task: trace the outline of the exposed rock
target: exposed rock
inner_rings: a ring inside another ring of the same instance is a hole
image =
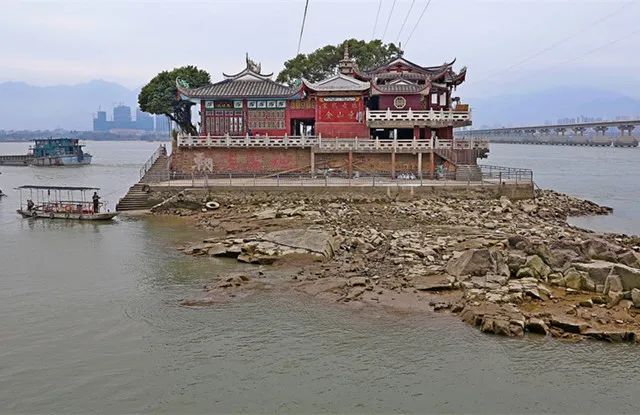
[[[191,255],[206,255],[208,251],[213,245],[214,244],[208,243],[203,243],[201,244],[195,244],[188,247],[184,249],[184,253]]]
[[[619,276],[614,274],[612,274],[607,276],[605,281],[603,293],[607,294],[610,292],[623,292],[623,285],[621,280]]]
[[[416,277],[413,281],[414,288],[421,291],[435,291],[448,290],[452,289],[452,283],[447,276],[443,275],[431,275],[425,276]]]
[[[595,285],[593,281],[590,277],[588,273],[583,271],[579,271],[572,267],[568,269],[564,272],[563,286],[576,290],[595,291]]]
[[[618,260],[619,262],[630,267],[636,268],[640,268],[640,253],[632,250],[619,255]]]
[[[265,209],[265,210],[256,213],[255,212],[254,217],[259,220],[276,219],[277,213],[275,209]]]
[[[366,286],[369,281],[368,278],[364,277],[351,277],[348,281],[348,285],[351,286]]]
[[[231,297],[281,281],[306,294],[339,301],[389,304],[411,302],[416,309],[426,309],[426,297],[433,310],[459,312],[462,318],[487,333],[509,336],[523,336],[525,331],[574,339],[587,336],[608,341],[627,339],[640,325],[639,311],[629,307],[640,300],[639,239],[621,235],[599,235],[568,226],[565,221],[567,215],[600,214],[608,210],[592,203],[552,192],[537,192],[537,199],[532,201],[493,200],[481,192],[473,197],[414,195],[404,198],[398,190],[393,197],[336,190],[331,192],[217,192],[222,208],[214,212],[199,213],[203,195],[174,210],[180,216],[190,202],[198,209],[192,219],[210,232],[211,238],[183,250],[193,255],[231,256],[245,262],[275,265],[252,269],[262,278],[246,282],[239,275],[210,284],[212,294]],[[586,296],[585,291],[603,292],[606,286],[608,295]],[[287,277],[266,281],[277,274]],[[194,199],[186,191],[184,199]],[[553,284],[566,289],[549,288]]]
[[[361,286],[357,286],[357,287],[352,288],[344,298],[344,301],[352,301],[356,299],[362,295],[366,290],[365,288]]]
[[[328,258],[333,256],[336,248],[335,242],[329,233],[321,230],[311,229],[285,229],[264,234],[260,239],[266,241],[276,244],[292,248],[297,248],[320,254]]]
[[[520,252],[510,251],[507,256],[506,261],[510,271],[510,274],[516,276],[519,269],[523,267],[527,260],[527,256],[523,253]]]
[[[494,257],[488,249],[474,249],[463,252],[460,257],[451,259],[446,266],[446,271],[451,275],[458,276],[463,276],[484,275],[488,273],[495,272],[496,268],[496,262]]]
[[[631,290],[631,299],[635,308],[640,308],[640,289],[636,288],[635,288]]]
[[[618,331],[602,330],[590,329],[583,332],[584,335],[601,341],[614,342],[616,343],[621,342],[636,342],[636,333],[631,331]]]
[[[588,258],[599,260],[612,261],[616,261],[617,257],[616,251],[620,249],[618,247],[602,239],[595,238],[587,241],[583,243],[583,250],[585,254]]]
[[[595,283],[599,284],[603,284],[613,268],[615,264],[605,261],[598,260],[588,263],[574,263],[573,265],[577,270],[587,272],[589,276]]]
[[[539,334],[546,335],[548,334],[548,327],[544,321],[538,318],[532,317],[527,320],[525,327],[526,331]]]
[[[562,268],[567,265],[575,262],[579,262],[582,258],[578,253],[572,250],[564,249],[555,249],[551,251],[550,250],[550,254],[546,256],[547,263],[554,268]]]
[[[550,320],[550,324],[552,327],[556,327],[566,332],[580,334],[584,332],[588,328],[587,324],[583,322],[562,317],[555,317]]]
[[[528,239],[521,235],[513,235],[508,238],[508,246],[511,248],[523,251],[529,251],[532,244]]]
[[[613,267],[612,273],[617,274],[620,278],[623,287],[623,291],[630,291],[635,288],[640,288],[640,269],[633,268],[625,265],[619,264],[615,264]]]
[[[547,265],[544,262],[538,255],[533,255],[528,257],[524,267],[527,271],[525,275],[519,271],[518,278],[527,277],[533,277],[533,278],[546,280],[546,279],[551,272],[551,268]]]
[[[232,256],[234,255],[229,255],[227,246],[221,243],[216,243],[210,247],[207,252],[208,256]],[[235,255],[235,252],[230,253]],[[237,257],[237,253],[235,256]]]

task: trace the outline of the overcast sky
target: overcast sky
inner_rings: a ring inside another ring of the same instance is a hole
[[[409,15],[412,0],[397,0],[392,14],[393,0],[383,0],[378,25],[374,26],[379,0],[310,0],[301,52],[307,53],[326,44],[335,44],[347,38],[369,39],[381,36],[389,20],[384,41],[402,41],[406,58],[424,65],[435,65],[457,57],[456,70],[465,65],[469,67],[469,75],[461,93],[473,96],[501,94],[554,87],[561,84],[594,86],[640,97],[640,3],[628,0],[433,0],[407,43],[408,37],[428,0],[416,0]],[[139,87],[161,70],[187,64],[194,64],[209,71],[214,79],[243,68],[245,51],[262,64],[263,71],[278,73],[284,60],[295,56],[305,0],[93,1],[28,1],[2,0],[0,18],[0,81],[22,81],[39,85],[72,84],[97,79],[119,82],[130,88]],[[401,25],[408,14],[408,19],[401,34]]]

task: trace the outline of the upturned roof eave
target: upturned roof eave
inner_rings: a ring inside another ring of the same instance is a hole
[[[301,79],[304,86],[308,89],[314,92],[362,92],[368,90],[371,86],[370,82],[365,81],[361,81],[355,78],[341,74],[337,74],[318,82],[314,83],[304,78]],[[338,88],[324,87],[322,83],[328,83],[337,79],[342,79],[354,83],[354,87],[347,86]]]

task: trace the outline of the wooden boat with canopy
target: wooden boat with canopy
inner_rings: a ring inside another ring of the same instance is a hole
[[[106,205],[98,199],[94,201],[91,194],[87,196],[87,192],[96,192],[101,189],[94,187],[25,185],[17,188],[20,193],[20,207],[16,212],[24,217],[35,218],[102,221],[114,219],[118,212],[100,212],[100,207]]]

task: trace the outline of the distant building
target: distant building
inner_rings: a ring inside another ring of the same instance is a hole
[[[128,106],[120,105],[113,108],[113,120],[114,124],[113,128],[118,129],[131,129],[132,125],[131,108]]]
[[[112,120],[107,120],[107,116],[106,111],[99,110],[93,120],[93,131],[98,131],[105,132],[113,130],[125,130],[148,131],[154,131],[154,118],[149,114],[144,112],[139,109],[136,110],[136,120],[132,119],[131,107],[124,105],[119,105],[113,108],[113,116]]]
[[[158,132],[169,132],[170,130],[170,121],[168,117],[164,115],[155,115],[155,131]]]
[[[136,114],[135,129],[146,131],[154,131],[154,121],[153,117],[149,114],[144,112],[137,108]]]
[[[97,117],[93,119],[93,131],[108,131],[109,129],[109,123],[107,120],[106,115],[106,111],[98,111],[96,116]]]

